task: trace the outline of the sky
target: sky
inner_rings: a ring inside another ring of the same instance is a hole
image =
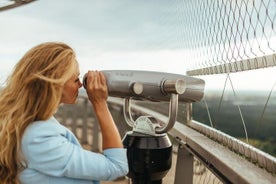
[[[147,37],[156,30],[163,29],[164,25],[158,25],[159,22],[151,23],[152,20],[158,18],[151,12],[152,8],[156,8],[156,11],[163,11],[161,2],[157,7],[152,7],[156,4],[147,3],[147,7],[144,3],[136,3],[136,6],[131,6],[131,10],[127,8],[130,1],[107,1],[109,2],[95,0],[91,1],[83,0],[81,4],[73,0],[62,0],[56,1],[50,0],[41,0],[18,8],[7,11],[0,12],[0,23],[1,27],[0,31],[1,39],[0,45],[1,77],[6,76],[14,65],[26,51],[35,45],[47,41],[61,41],[67,43],[76,51],[82,72],[92,69],[126,69],[149,70],[175,72],[177,68],[177,73],[184,73],[186,69],[177,67],[168,63],[173,60],[175,65],[181,64],[183,52],[179,50],[158,50],[146,49],[151,43]],[[131,19],[126,17],[131,15]],[[146,21],[149,16],[150,20]]]
[[[148,70],[168,72],[172,73],[185,74],[187,67],[185,57],[189,51],[179,47],[184,41],[180,42],[178,37],[179,29],[176,25],[176,21],[179,17],[175,11],[179,11],[177,1],[154,0],[152,1],[141,0],[137,1],[121,0],[110,0],[106,1],[98,0],[84,0],[80,1],[72,0],[39,0],[21,7],[1,12],[0,14],[0,84],[3,84],[6,78],[11,72],[13,67],[28,49],[42,42],[53,41],[60,41],[69,44],[76,52],[82,76],[88,70],[114,70],[118,69],[139,70]],[[231,78],[237,88],[246,89],[271,89],[275,81],[276,68],[276,67],[247,72],[231,74]],[[206,80],[206,86],[210,88],[221,88],[224,84],[226,76],[222,75],[219,76],[197,76]],[[168,32],[168,27],[171,27],[171,32]]]

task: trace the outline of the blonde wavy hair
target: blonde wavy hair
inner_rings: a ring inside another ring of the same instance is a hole
[[[1,184],[19,184],[18,174],[22,169],[22,162],[24,162],[24,158],[21,158],[20,153],[21,141],[24,131],[28,125],[37,120],[45,120],[50,118],[56,111],[60,103],[64,83],[74,74],[77,64],[74,51],[67,44],[56,42],[47,42],[36,46],[27,52],[16,65],[13,72],[7,79],[5,88],[0,93],[0,178]]]

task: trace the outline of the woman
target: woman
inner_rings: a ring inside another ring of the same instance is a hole
[[[128,167],[126,155],[126,151],[123,147],[120,136],[110,113],[106,102],[108,95],[105,77],[101,72],[91,71],[87,72],[87,84],[86,89],[89,100],[93,107],[99,123],[102,132],[103,144],[103,154],[96,153],[85,150],[81,147],[75,136],[66,128],[59,123],[53,116],[61,103],[68,104],[74,104],[78,95],[78,90],[82,85],[79,79],[79,68],[74,51],[67,45],[63,43],[49,42],[38,45],[27,52],[15,67],[12,75],[8,78],[6,87],[0,92],[0,184],[12,184],[16,183],[29,184],[35,183],[44,184],[99,183],[100,180],[112,180],[118,177],[126,175],[128,171]]]

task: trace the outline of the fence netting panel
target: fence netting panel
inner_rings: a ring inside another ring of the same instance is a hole
[[[189,50],[187,57],[188,75],[200,75],[222,73],[227,73],[275,66],[276,62],[275,49],[276,51],[276,30],[275,26],[276,8],[276,4],[274,0],[244,0],[236,1],[228,0],[216,1],[208,0],[204,1],[201,0],[183,1],[181,21],[187,25],[183,27],[183,33],[182,42],[185,48]]]

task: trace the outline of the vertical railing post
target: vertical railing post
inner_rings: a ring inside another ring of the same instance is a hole
[[[189,123],[192,119],[192,103],[186,103],[186,109],[185,107],[186,111],[186,122],[184,123]]]
[[[82,119],[82,133],[81,140],[82,144],[88,144],[88,132],[87,134],[88,126],[88,114],[87,105],[88,101],[89,100],[85,99],[81,107],[82,109],[83,116]]]
[[[100,148],[99,143],[100,145],[99,132],[100,130],[98,126],[98,123],[94,121],[98,121],[94,119],[92,131],[93,132],[92,135],[93,139],[92,137],[92,150],[97,152],[100,151]]]
[[[184,145],[180,143],[178,147],[177,158],[175,172],[175,177],[174,184],[192,184],[193,182],[193,169],[194,157]]]
[[[193,169],[194,158],[187,148],[181,140],[179,140],[179,144],[178,147],[176,164],[175,173],[174,184],[192,184],[193,182],[193,173],[194,167]],[[184,123],[187,124],[192,120],[192,103],[186,103],[185,106],[186,115]]]
[[[75,135],[79,138],[77,134],[77,126],[76,119],[77,121],[76,113],[72,113],[72,120],[71,125],[72,131],[74,134]]]

